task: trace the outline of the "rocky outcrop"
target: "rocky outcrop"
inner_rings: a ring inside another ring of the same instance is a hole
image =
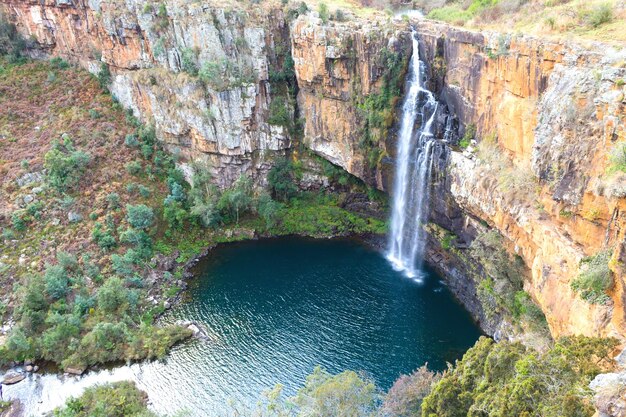
[[[160,4],[112,0],[80,2],[51,0],[0,0],[0,4],[21,33],[37,41],[36,56],[60,56],[79,63],[107,81],[113,95],[142,121],[154,121],[159,138],[177,155],[184,170],[191,161],[208,161],[217,184],[225,188],[243,173],[262,185],[275,157],[290,152],[303,159],[300,144],[377,188],[387,191],[394,154],[394,109],[410,49],[410,32],[407,22],[393,22],[381,15],[323,23],[313,11],[299,16],[293,5],[264,4],[252,7],[234,2],[228,9],[216,2],[190,3],[174,0]],[[474,32],[424,20],[413,22],[420,39],[420,54],[428,64],[431,86],[441,103],[436,134],[446,142],[437,159],[432,221],[455,234],[463,251],[483,228],[494,228],[511,243],[506,247],[521,257],[529,271],[524,287],[544,312],[553,335],[577,333],[623,337],[626,333],[623,278],[626,259],[626,177],[608,173],[609,153],[624,140],[625,53],[599,46],[596,51],[565,43],[556,43],[524,36]],[[581,259],[611,249],[613,282],[604,304],[587,302],[570,286],[581,270]],[[450,279],[464,298],[475,296],[476,286],[463,282],[466,271],[456,269]],[[324,182],[322,176],[306,173],[310,187]],[[463,137],[478,141],[463,150],[457,143]],[[315,172],[315,163],[310,160],[303,164]],[[480,316],[480,305],[474,305],[475,315]]]

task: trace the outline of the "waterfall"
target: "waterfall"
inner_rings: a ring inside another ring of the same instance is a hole
[[[422,266],[425,238],[422,222],[428,220],[429,186],[432,167],[432,155],[435,142],[432,131],[432,127],[438,104],[431,92],[424,87],[425,67],[419,56],[419,43],[414,29],[412,35],[413,53],[410,61],[406,83],[406,94],[403,102],[398,135],[398,145],[393,193],[391,227],[387,257],[395,269],[403,271],[410,278],[420,279],[419,272]]]

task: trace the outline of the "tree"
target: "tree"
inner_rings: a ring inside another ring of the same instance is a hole
[[[181,202],[173,200],[169,201],[169,203],[166,199],[163,209],[163,215],[168,224],[169,229],[178,230],[182,230],[184,223],[187,218],[187,212],[183,206]]]
[[[293,163],[285,158],[283,158],[278,160],[268,173],[268,183],[273,196],[278,199],[284,201],[294,196],[297,191],[298,190],[294,180],[295,176]]]
[[[152,209],[144,204],[134,205],[126,205],[127,215],[127,219],[130,224],[135,228],[140,229],[147,229],[153,224],[154,220],[154,213]]]
[[[192,165],[193,170],[192,183],[192,188],[190,191],[191,206],[190,213],[199,220],[206,227],[216,227],[222,222],[222,217],[218,207],[219,193],[216,187],[211,184],[211,176],[208,164],[197,162]]]
[[[553,347],[542,353],[525,347],[521,344],[504,341],[497,343],[490,339],[483,337],[445,374],[422,403],[422,415],[443,417],[492,416],[524,416],[559,417],[565,415],[573,417],[584,417],[593,414],[593,408],[586,397],[588,383],[599,373],[609,370],[611,365],[610,352],[617,344],[616,339],[604,339],[579,336],[558,339]]]
[[[122,281],[117,277],[111,277],[98,289],[97,296],[97,305],[99,309],[106,313],[113,313],[122,310],[128,303],[128,290],[123,285]]]
[[[306,416],[362,417],[375,415],[379,401],[379,395],[373,381],[360,376],[355,371],[345,371],[336,375],[331,374],[318,365],[306,379],[305,386],[299,390],[293,401],[300,409],[299,415]]]
[[[250,209],[253,200],[251,196],[252,190],[252,184],[250,179],[242,175],[235,183],[233,187],[225,191],[220,198],[218,202],[218,207],[221,211],[225,211],[232,220],[233,216],[237,224],[239,223],[240,214],[241,214]]]
[[[273,200],[269,194],[263,193],[259,198],[258,202],[258,206],[257,210],[260,216],[265,222],[267,228],[270,229],[276,225],[278,221],[280,209],[282,208],[282,204]]]
[[[418,417],[422,416],[421,409],[421,405],[423,400],[430,392],[434,384],[441,378],[441,374],[430,371],[425,364],[409,375],[403,375],[395,381],[393,385],[387,393],[385,397],[382,409],[384,416]]]
[[[119,417],[149,417],[154,415],[147,410],[147,395],[143,392],[136,388],[135,383],[128,381],[117,382],[94,386],[86,390],[80,397],[68,399],[62,408],[58,408],[53,411],[53,416],[58,417],[85,417],[96,416]]]
[[[46,293],[54,300],[59,299],[66,296],[69,291],[68,287],[69,279],[65,270],[61,265],[48,265],[45,272]]]
[[[68,356],[68,351],[74,350],[78,344],[81,326],[81,320],[72,314],[61,314],[54,312],[47,318],[46,322],[50,327],[42,334],[42,356],[47,360],[54,361],[59,364],[64,358]]]

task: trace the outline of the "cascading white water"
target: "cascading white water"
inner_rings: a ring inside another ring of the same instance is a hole
[[[398,147],[392,205],[392,213],[389,246],[387,257],[395,269],[404,271],[408,277],[418,279],[423,260],[423,253],[425,245],[425,238],[422,221],[427,220],[429,200],[429,185],[432,166],[432,152],[435,142],[432,131],[432,127],[438,104],[431,92],[424,87],[424,76],[425,68],[419,57],[419,44],[415,31],[412,31],[413,52],[409,65],[406,87],[406,93],[403,104],[398,137]]]

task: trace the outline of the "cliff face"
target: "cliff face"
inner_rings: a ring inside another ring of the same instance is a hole
[[[513,243],[512,249],[523,258],[530,271],[530,279],[524,286],[542,308],[554,335],[581,333],[589,335],[599,334],[624,337],[624,292],[623,287],[624,227],[626,221],[623,177],[609,174],[609,153],[625,139],[624,125],[625,109],[623,80],[626,75],[623,52],[604,50],[600,53],[568,45],[551,43],[532,38],[473,33],[424,21],[417,26],[427,60],[432,63],[433,87],[449,108],[448,126],[458,126],[457,138],[475,126],[477,139],[485,143],[450,152],[448,170],[448,190],[463,213],[487,222]],[[610,292],[611,301],[604,305],[587,303],[570,285],[581,270],[581,259],[614,247],[610,264],[614,274],[614,284]]]
[[[316,153],[379,189],[387,188],[390,173],[383,169],[379,159],[386,154],[385,140],[387,133],[384,123],[380,126],[367,125],[368,116],[376,110],[367,107],[364,101],[367,96],[379,96],[385,82],[402,84],[402,80],[389,80],[389,70],[384,52],[398,56],[396,64],[400,73],[404,73],[405,59],[411,54],[411,42],[406,27],[395,26],[376,20],[367,23],[351,22],[342,23],[326,26],[318,18],[301,18],[294,22],[292,29],[292,49],[299,88],[298,103],[300,111],[305,120],[304,135],[306,145]],[[367,129],[382,131],[371,143],[364,143]]]
[[[69,58],[98,74],[106,63],[111,73],[110,89],[120,102],[145,121],[154,120],[159,136],[180,159],[183,168],[192,160],[209,160],[216,183],[225,188],[244,172],[262,184],[275,156],[300,151],[300,144],[379,189],[387,190],[394,154],[393,114],[410,50],[409,25],[377,18],[324,23],[312,13],[296,18],[289,6],[267,5],[255,7],[170,1],[163,6],[136,1],[90,1],[82,4],[68,0],[1,0],[0,5],[22,33],[37,40],[36,54]],[[437,159],[432,221],[457,236],[461,253],[483,229],[493,228],[506,238],[508,249],[519,255],[529,269],[524,287],[545,313],[553,336],[574,333],[621,336],[626,334],[624,295],[626,180],[608,172],[610,152],[624,139],[624,52],[584,50],[573,44],[558,44],[527,37],[476,33],[426,21],[414,22],[421,44],[420,54],[428,64],[432,90],[442,103],[437,136],[447,140]],[[583,258],[612,248],[613,283],[604,304],[585,301],[570,285],[580,272]],[[476,284],[464,281],[465,273],[462,269],[451,274],[451,286],[468,300],[476,299]],[[479,141],[462,150],[457,144],[463,136]],[[470,306],[476,316],[485,315],[478,304]],[[447,256],[444,252],[433,259],[441,263]],[[493,333],[497,326],[486,326]]]
[[[180,154],[183,162],[200,159],[209,161],[217,181],[224,187],[230,184],[243,172],[261,179],[268,168],[272,153],[283,151],[291,146],[291,140],[285,126],[268,124],[268,115],[273,94],[269,79],[270,72],[282,64],[283,57],[276,52],[282,47],[288,52],[289,40],[284,18],[280,9],[258,10],[255,14],[182,2],[168,2],[166,7],[142,2],[94,1],[77,3],[57,1],[37,2],[19,1],[3,4],[24,35],[36,39],[41,52],[77,61],[97,74],[104,63],[111,73],[110,90],[123,106],[132,109],[136,116],[146,121],[153,120],[160,138],[166,142],[170,150]],[[203,70],[207,73],[201,81],[197,73]]]

